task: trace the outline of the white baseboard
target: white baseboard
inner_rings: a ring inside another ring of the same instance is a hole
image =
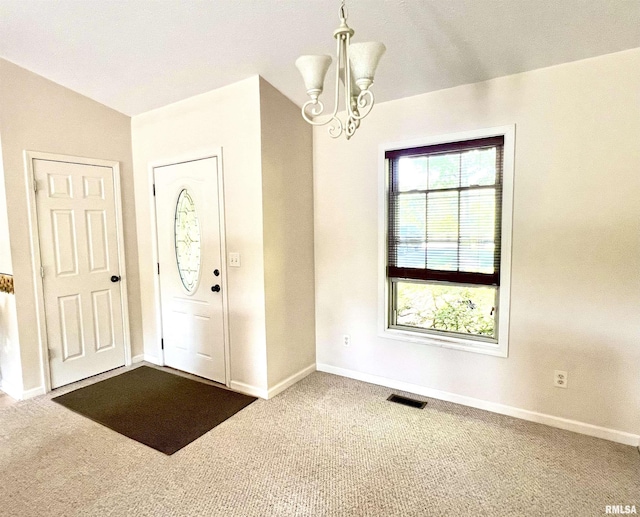
[[[145,360],[145,358],[144,354],[138,354],[140,355],[133,356],[131,361],[133,365],[134,364],[141,362]]]
[[[21,387],[15,386],[5,381],[4,380],[1,386],[0,384],[0,391],[4,392],[7,395],[15,400],[22,400],[23,391]]]
[[[266,399],[268,398],[268,391],[265,389],[259,388],[251,385],[236,381],[231,381],[229,387],[233,390],[247,395],[261,398]]]
[[[44,386],[40,386],[28,390],[24,390],[14,386],[4,383],[0,387],[0,391],[2,391],[8,395],[12,398],[16,400],[23,400],[35,397],[46,393]]]
[[[631,446],[640,446],[640,435],[634,434],[550,415],[474,398],[404,382],[325,364],[317,364],[317,371],[329,373],[420,395],[463,405],[554,427]]]
[[[269,399],[274,397],[316,370],[315,362],[272,387],[268,389],[259,388],[255,386],[236,381],[231,381],[229,387],[233,390],[248,395],[265,399]]]
[[[40,386],[38,387],[23,391],[22,398],[22,399],[26,399],[38,396],[43,395],[46,393],[44,386]]]
[[[159,366],[164,366],[164,363],[162,359],[152,355],[148,354],[144,354],[143,356],[143,360]],[[134,359],[133,362],[137,362]],[[138,357],[140,356],[135,356]]]
[[[289,387],[296,383],[315,371],[316,371],[316,364],[314,363],[294,374],[276,385],[268,389],[267,398],[272,398],[285,390]]]

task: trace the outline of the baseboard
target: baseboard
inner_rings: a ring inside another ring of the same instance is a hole
[[[267,398],[272,398],[285,390],[289,387],[296,383],[315,371],[316,371],[316,364],[314,363],[294,374],[271,388],[269,388],[267,394]]]
[[[236,381],[231,381],[229,387],[233,390],[248,395],[265,399],[272,398],[316,370],[316,365],[314,363],[296,373],[269,389],[257,388],[259,387]]]
[[[44,386],[40,386],[38,387],[23,391],[22,398],[23,399],[27,399],[42,395],[46,393]]]
[[[43,386],[41,386],[27,390],[23,390],[15,386],[3,384],[0,388],[0,390],[15,400],[23,400],[35,397],[41,395],[45,394],[46,392]]]
[[[134,364],[141,362],[145,360],[145,358],[144,354],[138,354],[140,355],[133,356],[131,361],[133,365]]]
[[[268,398],[268,390],[260,388],[251,385],[236,381],[231,381],[229,387],[233,390],[247,395],[261,398],[266,399]]]
[[[162,359],[152,355],[148,354],[144,354],[143,356],[143,360],[150,363],[160,366],[164,366],[164,363]],[[134,359],[133,362],[137,362]],[[135,356],[138,357],[140,356]]]
[[[631,446],[640,447],[640,435],[625,432],[541,413],[465,396],[404,382],[325,364],[317,364],[317,371],[329,373],[420,395],[463,405],[554,427]]]
[[[10,397],[15,400],[21,400],[23,397],[23,390],[19,387],[5,382],[0,385],[0,390]]]

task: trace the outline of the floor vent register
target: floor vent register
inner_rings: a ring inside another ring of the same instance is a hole
[[[427,405],[427,401],[422,401],[394,394],[391,394],[386,400],[407,406],[419,409],[423,409]]]

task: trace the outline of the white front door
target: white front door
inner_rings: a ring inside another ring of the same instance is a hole
[[[164,362],[168,366],[225,384],[226,380],[222,283],[221,231],[219,207],[218,176],[218,158],[212,157],[169,165],[154,168],[158,241],[162,327],[162,335],[164,347]]]
[[[110,167],[33,158],[32,165],[36,190],[36,204],[43,282],[43,293],[51,383],[54,388],[125,365],[125,339],[118,244],[114,169]]]

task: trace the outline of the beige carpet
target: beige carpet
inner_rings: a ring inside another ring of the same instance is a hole
[[[636,505],[640,513],[640,453],[634,448],[435,400],[421,411],[385,401],[392,390],[323,373],[315,373],[270,401],[258,400],[177,453],[168,457],[53,403],[48,395],[0,409],[0,515],[5,516],[334,516],[603,516],[607,505]]]

